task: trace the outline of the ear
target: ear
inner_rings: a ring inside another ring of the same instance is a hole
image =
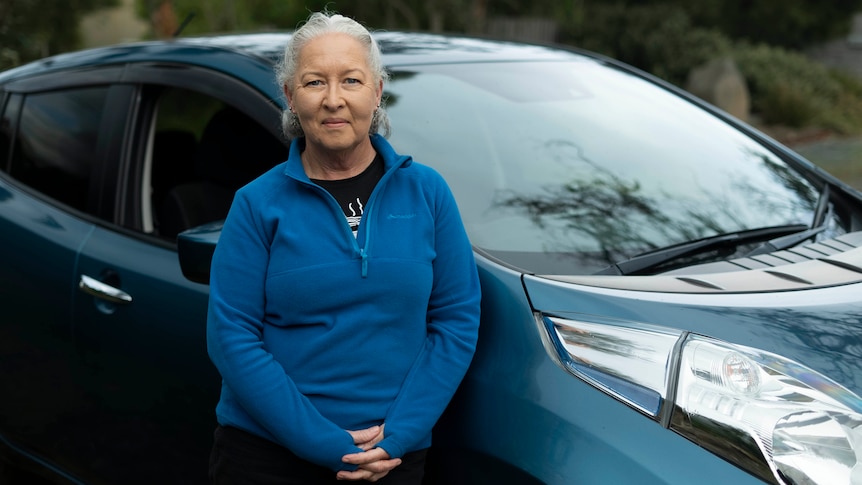
[[[383,81],[382,79],[378,81],[378,84],[376,92],[377,103],[378,107],[380,105],[382,100],[383,86]]]
[[[282,89],[284,93],[288,103],[288,107],[292,106],[293,104],[292,94],[290,90],[287,85],[287,84],[282,85]]]

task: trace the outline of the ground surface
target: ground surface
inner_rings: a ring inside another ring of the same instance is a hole
[[[862,136],[852,138],[828,138],[821,140],[807,142],[790,147],[815,164],[856,188],[862,190]]]
[[[810,161],[857,189],[862,190],[862,135],[852,136],[841,136],[821,129],[813,128],[793,129],[780,127],[759,125],[755,120],[752,124],[758,129],[797,152]]]

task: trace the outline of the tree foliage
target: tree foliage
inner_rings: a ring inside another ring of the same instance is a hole
[[[117,5],[118,0],[68,0],[59,6],[57,0],[1,0],[0,5],[0,70],[9,67],[46,56],[76,49],[81,45],[78,26],[83,15],[97,8]]]
[[[604,0],[570,0],[557,5],[555,11],[549,6],[544,7],[548,13],[556,12],[557,18],[570,33],[579,34],[589,30],[615,29],[615,25],[606,22],[606,11],[621,11],[636,14],[645,10],[682,11],[688,16],[692,27],[717,31],[735,41],[743,41],[753,44],[761,43],[792,49],[801,49],[816,43],[830,40],[847,34],[851,27],[851,16],[862,9],[862,0],[835,0],[817,3],[805,0]],[[534,7],[547,2],[533,3]]]
[[[674,0],[675,4],[687,10],[696,25],[705,26],[713,26],[734,40],[747,41],[753,44],[761,43],[793,49],[800,49],[821,42],[833,39],[847,34],[851,27],[851,15],[862,8],[862,0],[831,0],[827,2],[813,2],[809,0],[700,0],[693,2],[686,0]]]
[[[137,0],[138,15],[149,20],[152,26],[152,35],[156,37],[166,37],[176,34],[180,29],[184,35],[289,28],[296,20],[304,15],[304,7],[300,2],[267,0]]]
[[[669,4],[629,6],[617,4],[591,6],[582,13],[586,21],[566,24],[560,31],[560,42],[575,45],[616,58],[677,84],[682,84],[691,68],[730,52],[731,40],[717,30],[694,25],[690,17],[684,10]]]
[[[351,0],[137,0],[139,15],[152,21],[154,25],[154,35],[158,35],[159,10],[169,3],[178,24],[182,25],[185,19],[191,19],[182,32],[190,34],[236,31],[293,29],[312,12],[327,9],[355,18],[372,29],[399,29],[462,32],[476,31],[472,26],[477,23],[470,20],[485,13],[483,6],[489,0],[364,0],[360,2]]]

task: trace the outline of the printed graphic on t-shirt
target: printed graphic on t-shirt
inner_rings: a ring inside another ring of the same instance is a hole
[[[359,197],[357,197],[354,202],[348,203],[348,208],[351,214],[352,215],[346,215],[347,221],[350,226],[355,238],[357,235],[358,229],[361,219],[363,213],[364,207]]]
[[[354,236],[357,237],[359,228],[364,211],[376,184],[381,179],[384,172],[384,166],[382,158],[378,155],[367,168],[361,174],[347,179],[333,180],[321,180],[311,179],[316,183],[328,191],[335,199],[341,208]]]

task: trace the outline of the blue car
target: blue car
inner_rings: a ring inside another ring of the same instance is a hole
[[[392,77],[383,94],[393,127],[392,146],[441,172],[454,192],[475,251],[483,292],[480,340],[469,372],[435,430],[426,481],[433,484],[861,484],[862,469],[862,194],[756,129],[687,93],[617,61],[574,49],[405,32],[376,33]],[[0,483],[34,478],[65,484],[205,484],[220,380],[206,353],[205,327],[210,259],[235,190],[286,157],[288,142],[279,131],[283,97],[272,72],[290,33],[199,37],[128,44],[61,55],[0,72]]]

